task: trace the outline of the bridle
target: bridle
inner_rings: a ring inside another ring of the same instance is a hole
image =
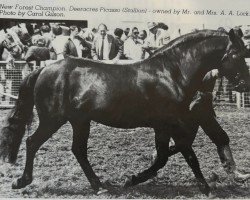
[[[230,51],[225,53],[222,58],[221,61],[220,67],[218,68],[219,76],[220,77],[225,76],[224,70],[223,70],[222,66],[225,61],[226,63],[226,60],[230,60],[230,62],[233,62],[238,60],[241,59],[245,58],[249,51],[246,47],[245,49],[239,52],[237,52],[234,50],[230,50]],[[233,82],[235,89],[244,87],[245,83],[245,81],[241,78],[241,74],[238,72],[237,72],[231,81]]]

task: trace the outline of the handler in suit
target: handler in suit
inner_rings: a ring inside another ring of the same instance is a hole
[[[70,36],[68,40],[66,42],[64,46],[63,55],[65,57],[69,55],[76,57],[82,57],[82,51],[86,48],[90,49],[91,48],[91,44],[87,42],[82,38],[79,35],[78,37],[79,29],[77,26],[70,26]]]
[[[121,47],[112,35],[107,34],[107,26],[104,24],[100,24],[98,27],[98,33],[94,39],[91,50],[91,55],[94,60],[119,60],[122,54],[122,45]]]

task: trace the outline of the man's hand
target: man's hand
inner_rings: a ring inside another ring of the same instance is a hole
[[[211,72],[212,77],[217,78],[219,78],[219,73],[218,69],[213,69]]]

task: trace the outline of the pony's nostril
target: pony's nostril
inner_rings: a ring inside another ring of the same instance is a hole
[[[241,80],[240,83],[241,85],[245,85],[245,81],[243,80]]]

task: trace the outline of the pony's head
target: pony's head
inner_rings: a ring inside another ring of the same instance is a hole
[[[235,33],[235,30],[231,29],[228,34],[230,41],[227,47],[225,54],[222,59],[222,63],[220,68],[219,69],[220,74],[225,77],[231,82],[233,86],[235,91],[242,92],[249,91],[250,87],[250,77],[248,67],[245,61],[245,59],[248,53],[248,50],[244,44],[243,40],[241,39],[243,35]]]

